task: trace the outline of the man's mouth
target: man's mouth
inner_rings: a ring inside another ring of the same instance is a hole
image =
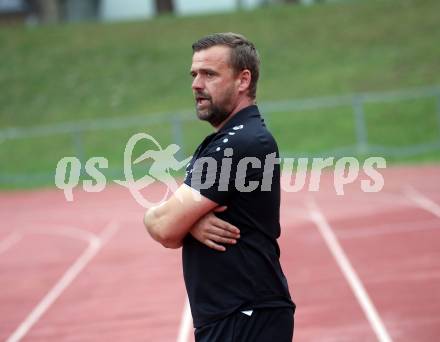
[[[205,105],[209,103],[210,101],[210,99],[206,97],[198,96],[196,98],[196,103],[198,106],[203,105]]]

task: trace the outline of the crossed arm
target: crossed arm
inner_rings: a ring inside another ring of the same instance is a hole
[[[234,244],[240,236],[238,228],[216,217],[214,213],[226,210],[226,207],[219,206],[217,203],[201,195],[193,189],[185,184],[183,184],[177,190],[167,201],[158,206],[150,208],[145,214],[144,219],[145,226],[152,238],[168,248],[178,248],[182,246],[183,238],[189,233],[200,242],[211,248],[221,251],[226,251],[225,247],[218,243],[229,244]]]

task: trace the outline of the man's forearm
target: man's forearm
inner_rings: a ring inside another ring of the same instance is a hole
[[[193,189],[185,184],[182,184],[169,199],[158,206],[153,207],[147,210],[144,216],[144,223],[147,230],[153,239],[157,241],[167,248],[178,248],[182,246],[182,242],[185,237],[198,220],[219,205],[211,200],[202,196]]]
[[[174,248],[174,249],[182,247],[182,241],[179,239],[172,238],[166,234],[165,235],[164,229],[161,229],[160,218],[156,210],[160,207],[155,207],[149,208],[146,212],[144,216],[144,224],[148,232],[152,238],[156,241],[160,243],[167,248]]]

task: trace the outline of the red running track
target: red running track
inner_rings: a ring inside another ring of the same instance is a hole
[[[179,251],[164,249],[148,237],[142,226],[143,210],[123,187],[113,186],[100,193],[95,194],[76,191],[74,202],[66,202],[60,189],[0,193],[0,287],[0,341],[14,341],[192,341],[190,321],[185,308],[185,295]],[[333,173],[324,173],[319,192],[283,193],[282,214],[281,259],[297,308],[294,341],[438,341],[440,332],[440,166],[398,167],[383,170],[386,186],[378,193],[360,192],[360,179],[346,187],[344,196],[337,196],[333,186]],[[151,196],[158,196],[164,190],[157,185],[147,188]]]

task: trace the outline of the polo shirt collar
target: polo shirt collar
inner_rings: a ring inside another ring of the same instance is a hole
[[[257,105],[251,105],[249,106],[244,108],[237,112],[233,117],[228,120],[225,124],[217,133],[223,132],[223,131],[232,129],[235,127],[237,127],[245,122],[248,118],[253,117],[260,117],[260,114]]]

